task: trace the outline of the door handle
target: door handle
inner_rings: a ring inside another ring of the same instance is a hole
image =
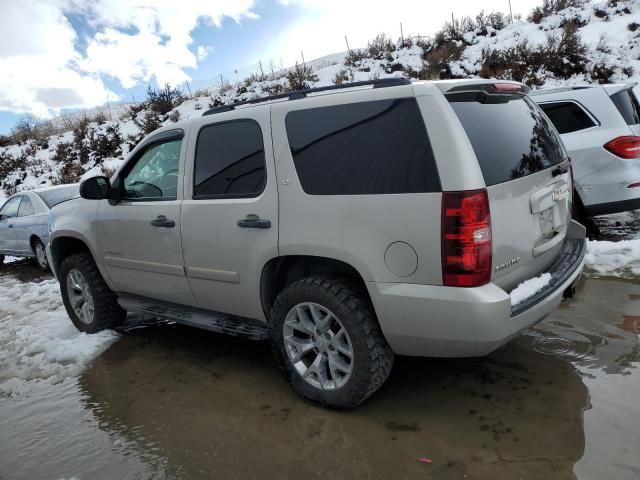
[[[162,227],[171,228],[175,227],[175,221],[167,219],[165,215],[159,215],[155,220],[151,221],[151,225],[155,227]]]
[[[237,225],[243,228],[248,228],[269,229],[271,226],[271,220],[261,219],[258,215],[252,214],[248,214],[244,219],[238,220]]]
[[[9,228],[14,228],[14,225],[13,224],[9,224],[8,227]]]

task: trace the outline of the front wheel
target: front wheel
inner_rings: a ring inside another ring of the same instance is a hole
[[[49,264],[44,243],[39,239],[35,239],[33,242],[33,252],[35,256],[36,262],[39,268],[45,272],[49,271]]]
[[[116,296],[109,288],[102,277],[91,255],[87,253],[79,253],[68,256],[62,263],[59,277],[62,297],[64,305],[71,320],[78,330],[88,333],[94,333],[106,329],[113,328],[123,323],[126,317],[126,312],[118,305]]]
[[[271,336],[274,350],[293,390],[304,397],[316,403],[333,408],[353,408],[377,391],[390,375],[394,356],[381,331],[367,295],[345,280],[320,277],[309,277],[292,284],[283,290],[277,298],[270,316]]]

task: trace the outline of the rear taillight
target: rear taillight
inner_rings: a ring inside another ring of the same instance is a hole
[[[510,83],[496,83],[492,85],[494,89],[499,92],[510,92],[508,93],[521,92],[522,90],[522,85],[518,84]]]
[[[491,223],[488,197],[486,189],[467,191],[443,192],[442,207],[442,237],[441,258],[443,277],[443,286],[474,287],[488,283],[491,278],[492,256]]]
[[[624,159],[631,159],[640,158],[640,136],[621,136],[612,140],[604,145],[603,148],[617,156]]]

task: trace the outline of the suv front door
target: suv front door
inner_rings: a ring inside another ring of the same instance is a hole
[[[244,116],[242,111],[206,116],[194,122],[189,143],[185,193],[182,209],[182,235],[184,258],[189,284],[200,307],[250,318],[265,319],[259,295],[262,270],[267,261],[277,255],[278,206],[268,106],[251,108],[251,120]]]
[[[180,216],[182,189],[183,162],[185,145],[182,129],[161,133],[149,139],[129,161],[114,183],[114,187],[120,200],[116,203],[110,200],[102,200],[99,205],[95,228],[106,271],[116,290],[159,300],[188,305],[195,303],[187,283],[183,264],[180,231]]]

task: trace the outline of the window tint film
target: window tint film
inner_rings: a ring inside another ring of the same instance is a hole
[[[28,196],[24,196],[21,203],[19,207],[18,214],[19,217],[34,215],[35,211],[32,204],[31,200]]]
[[[545,103],[539,105],[550,119],[560,134],[570,133],[592,127],[596,125],[594,121],[589,116],[579,105],[573,102],[558,102],[554,103]]]
[[[481,103],[475,100],[467,101],[454,101],[455,97],[449,99],[468,136],[477,157],[487,185],[493,185],[526,176],[548,168],[565,160],[565,154],[560,139],[541,110],[528,97],[516,97],[505,103]]]
[[[16,217],[17,215],[22,196],[18,196],[11,199],[6,202],[0,211],[0,215],[10,218]]]
[[[265,157],[262,132],[257,122],[250,120],[241,120],[205,126],[200,131],[196,145],[194,198],[239,197],[250,197],[259,195],[263,191],[266,180]]]
[[[58,204],[79,197],[79,184],[75,184],[63,187],[58,187],[53,189],[36,192],[49,208],[54,208],[52,207]]]
[[[180,153],[182,138],[153,145],[147,148],[124,179],[125,197],[131,199],[158,200],[175,200],[177,196],[177,188]]]
[[[422,117],[415,99],[392,99],[293,111],[286,115],[286,128],[292,155],[303,190],[311,195],[336,195],[381,194],[434,192],[441,190],[433,154]]]
[[[640,106],[637,99],[630,88],[616,93],[611,96],[611,98],[616,107],[625,120],[628,125],[635,125],[640,124]]]

